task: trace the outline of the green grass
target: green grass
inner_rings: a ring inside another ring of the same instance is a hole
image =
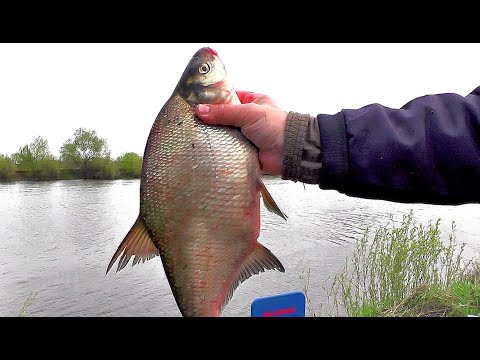
[[[384,309],[379,315],[384,316],[393,316],[398,317],[403,316],[416,317],[420,316],[427,317],[456,317],[465,316],[470,314],[480,316],[480,287],[478,281],[477,284],[466,281],[454,281],[448,287],[430,286],[416,289],[412,294],[401,301],[396,306]]]
[[[25,301],[20,311],[18,316],[21,317],[23,317],[27,312],[30,306],[34,300],[37,294],[33,289]]]
[[[352,257],[346,259],[343,270],[333,278],[333,282],[328,291],[328,299],[332,300],[335,314],[339,315],[339,309],[344,309],[347,315],[355,317],[390,316],[466,316],[467,314],[480,315],[480,262],[472,260],[466,261],[462,258],[465,244],[458,245],[455,241],[455,223],[452,224],[452,232],[446,241],[442,241],[439,228],[440,220],[423,225],[415,221],[411,210],[399,224],[390,217],[390,226],[382,226],[373,231],[367,229],[362,238],[357,241]],[[308,283],[304,290],[307,295],[307,307],[313,316],[317,315],[308,296]]]

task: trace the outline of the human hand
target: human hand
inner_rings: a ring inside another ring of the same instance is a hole
[[[230,125],[239,127],[244,135],[258,147],[260,165],[263,173],[274,175],[281,175],[283,158],[284,136],[287,115],[288,113],[280,109],[269,96],[262,94],[244,91],[237,91],[241,104],[226,104],[210,105],[200,104],[196,106],[196,113],[199,118],[207,124],[218,125]]]

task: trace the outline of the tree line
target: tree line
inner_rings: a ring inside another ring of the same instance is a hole
[[[78,128],[72,138],[65,141],[60,150],[60,156],[56,157],[50,152],[47,140],[39,136],[34,141],[19,148],[18,152],[9,156],[0,154],[0,181],[27,180],[56,180],[79,179],[115,179],[124,178],[131,179],[141,177],[142,157],[132,152],[125,153],[113,160],[106,139],[99,137],[94,130],[90,131],[84,128]]]

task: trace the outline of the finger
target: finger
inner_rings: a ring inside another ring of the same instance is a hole
[[[259,98],[266,97],[266,95],[259,93],[247,91],[236,91],[237,95],[239,98],[242,104],[254,102],[255,100]]]
[[[264,94],[247,91],[236,91],[238,97],[239,97],[240,101],[242,104],[249,103],[253,102],[261,105],[264,104],[270,105],[274,107],[277,107],[276,103],[274,102],[272,98],[267,95]]]
[[[276,103],[273,100],[273,99],[266,95],[258,97],[252,102],[261,105],[269,105],[273,107],[277,107]]]
[[[252,103],[244,104],[235,105],[231,104],[209,105],[201,104],[196,106],[196,112],[198,117],[205,122],[209,124],[213,124],[230,125],[240,127],[253,124],[265,118],[266,116],[265,107]]]

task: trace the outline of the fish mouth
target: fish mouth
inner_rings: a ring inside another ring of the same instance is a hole
[[[216,88],[223,91],[230,91],[231,87],[225,80],[222,80],[215,83],[209,85],[206,87]]]
[[[218,89],[219,93],[217,100],[218,103],[231,103],[234,96],[236,94],[234,90],[232,89]]]
[[[233,98],[236,94],[233,88],[227,82],[223,81],[218,82],[204,86],[202,90],[197,95],[199,103],[208,103],[212,104],[223,103],[230,103]]]

